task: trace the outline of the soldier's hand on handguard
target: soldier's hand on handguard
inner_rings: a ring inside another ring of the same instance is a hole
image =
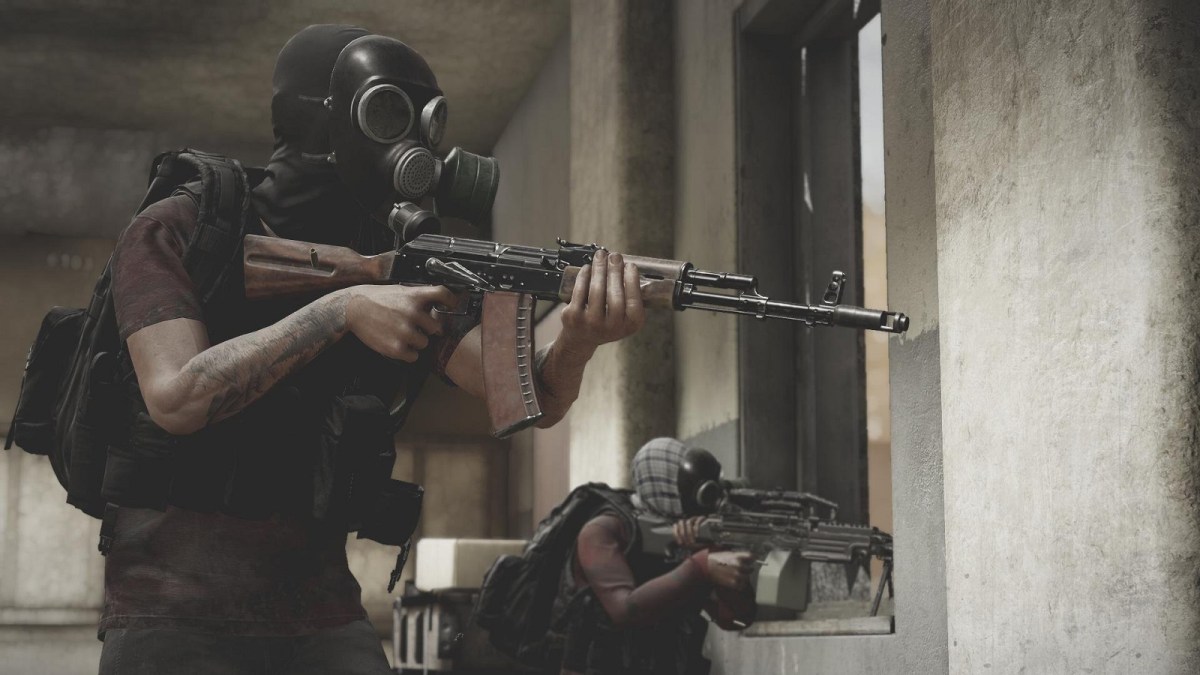
[[[370,348],[383,356],[408,362],[416,362],[419,351],[429,345],[430,336],[442,333],[442,319],[433,309],[440,307],[455,307],[459,298],[445,286],[364,285],[351,288],[352,294],[346,309],[347,329]]]
[[[621,254],[602,250],[596,252],[592,264],[583,267],[576,281],[571,299],[562,313],[562,331],[557,341],[561,347],[575,353],[589,356],[599,345],[624,338],[640,330],[645,322],[645,312],[641,295],[639,271],[635,265],[625,262]]]
[[[706,571],[710,580],[717,586],[734,590],[747,588],[754,570],[754,558],[750,553],[742,551],[713,551],[708,554],[707,561],[708,568]]]
[[[692,550],[704,547],[697,542],[697,534],[699,526],[705,519],[705,516],[696,516],[685,520],[676,521],[673,526],[673,532],[676,543],[682,548]]]

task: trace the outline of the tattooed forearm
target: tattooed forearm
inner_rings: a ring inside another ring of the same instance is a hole
[[[190,360],[180,372],[179,382],[189,388],[193,400],[208,399],[205,424],[216,422],[238,412],[263,395],[276,383],[310,361],[319,353],[342,337],[346,331],[345,318],[346,295],[335,292],[305,307],[272,326],[240,336],[205,350]]]

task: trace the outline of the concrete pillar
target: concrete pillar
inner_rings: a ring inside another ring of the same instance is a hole
[[[572,240],[602,243],[611,250],[663,257],[673,256],[673,148],[674,130],[671,2],[624,0],[609,2],[575,0],[571,6],[570,97],[571,134],[570,203]],[[641,443],[653,436],[675,433],[673,318],[668,311],[651,314],[642,334],[599,350],[589,367],[580,396],[571,413],[570,484],[599,480],[622,486],[628,482],[628,461]]]
[[[735,96],[734,13],[742,0],[688,0],[674,5],[676,140],[675,253],[703,269],[757,273],[755,269],[738,270]],[[706,312],[679,312],[676,316],[678,434],[689,442],[713,451],[730,474],[742,475],[744,468],[739,463],[739,398],[738,317]]]
[[[1188,0],[982,3],[940,0],[933,2],[933,81],[941,343],[949,650],[951,672],[1070,672],[1179,673],[1200,671],[1200,511],[1198,459],[1200,336],[1200,122],[1195,109],[1200,96],[1200,7]]]

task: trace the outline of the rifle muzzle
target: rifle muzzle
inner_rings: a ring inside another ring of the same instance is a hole
[[[895,333],[904,333],[909,327],[909,318],[902,313],[866,309],[864,308],[844,305],[835,307],[831,319],[832,325],[881,331]]]

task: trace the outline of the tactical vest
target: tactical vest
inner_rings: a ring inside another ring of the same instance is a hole
[[[168,434],[149,417],[125,346],[118,337],[111,291],[111,268],[106,266],[86,310],[56,308],[48,314],[28,358],[18,406],[7,441],[36,454],[48,455],[71,504],[103,520],[101,551],[110,542],[113,506],[164,509],[168,506],[254,518],[281,513],[335,521],[363,537],[391,545],[406,545],[420,515],[421,487],[389,478],[395,454],[393,438],[432,367],[427,354],[412,366],[386,361],[352,338],[342,340],[238,414],[185,437]],[[248,193],[263,175],[232,160],[192,150],[160,154],[153,164],[149,190],[138,212],[162,199],[183,193],[197,204],[197,225],[182,259],[198,293],[213,344],[270,325],[301,306],[296,302],[247,303],[242,290],[241,245],[243,235],[261,230]],[[389,383],[404,381],[403,404],[389,412]]]

